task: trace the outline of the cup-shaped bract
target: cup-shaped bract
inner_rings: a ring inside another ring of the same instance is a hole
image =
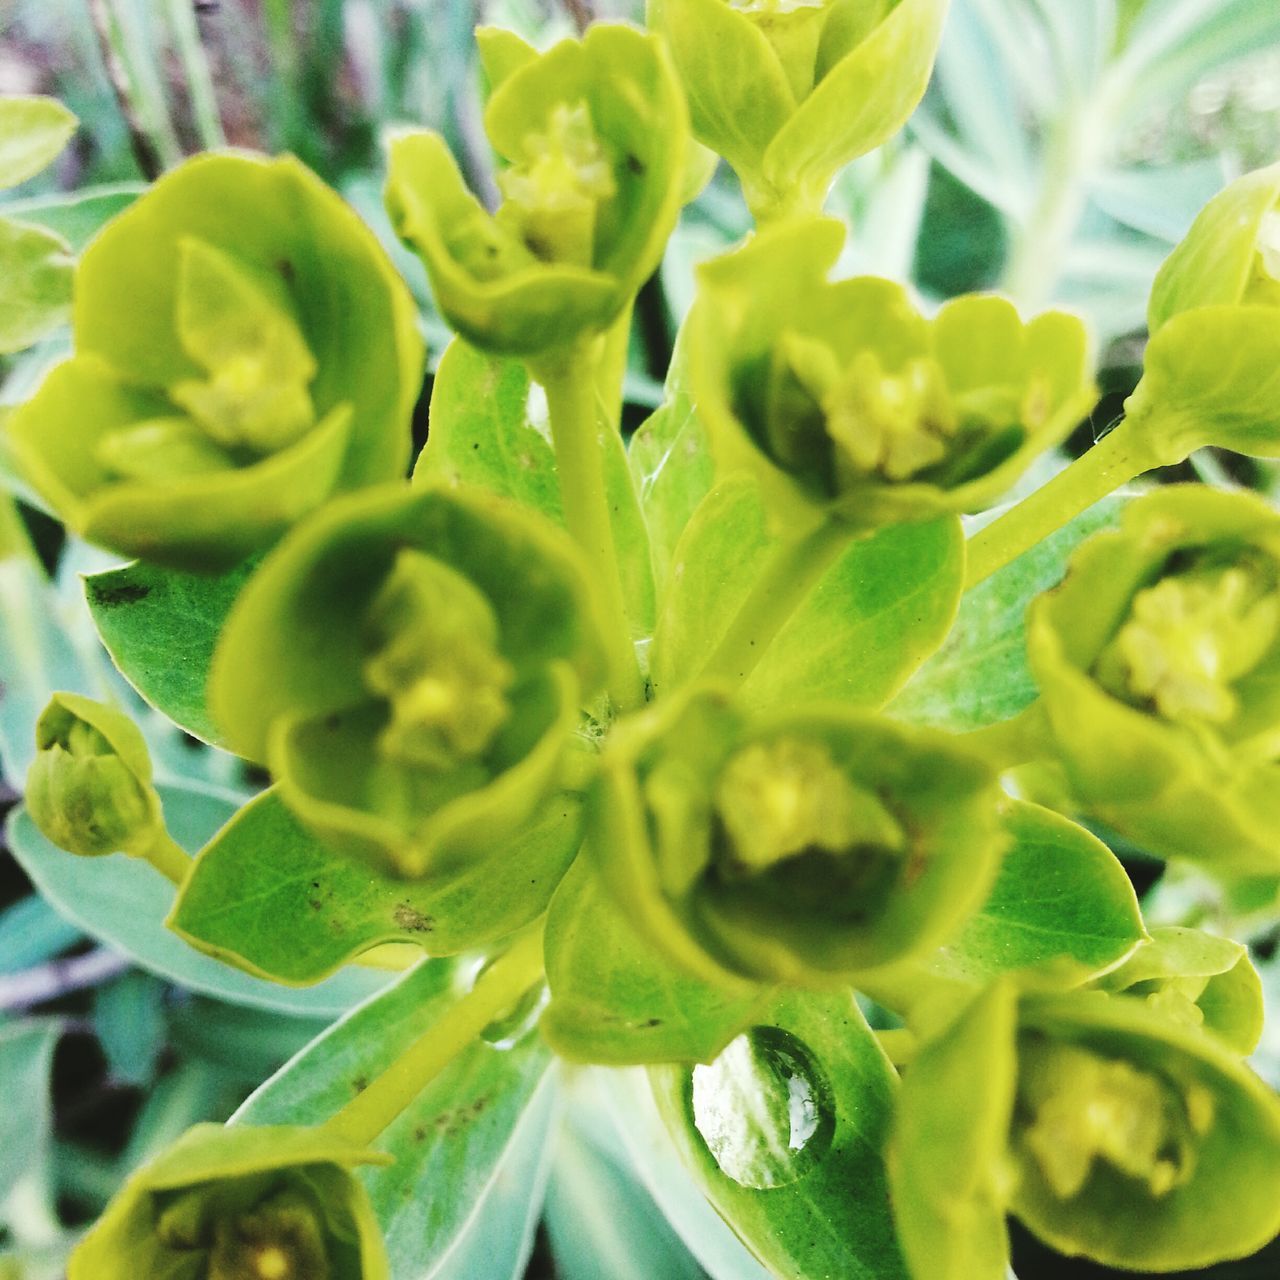
[[[164,1276],[219,1280],[388,1280],[389,1268],[379,1226],[367,1193],[352,1170],[364,1163],[387,1163],[387,1158],[316,1129],[283,1126],[241,1127],[201,1124],[187,1131],[171,1148],[132,1176],[70,1257],[68,1280],[131,1280]]]
[[[1254,1052],[1262,1036],[1264,1020],[1264,998],[1260,976],[1251,962],[1247,945],[1197,929],[1162,925],[1151,929],[1149,939],[1141,944],[1122,965],[1096,981],[1098,988],[1143,1000],[1165,1017],[1209,1030],[1241,1056]]]
[[[587,846],[619,903],[652,943],[685,969],[715,983],[731,978],[809,986],[827,985],[937,946],[980,901],[994,874],[1004,840],[997,813],[1000,791],[992,769],[947,738],[830,705],[752,717],[717,690],[698,687],[617,728],[602,756],[600,775],[589,797]]]
[[[890,1163],[895,1213],[905,1252],[917,1280],[1001,1280],[1007,1262],[1004,1212],[1010,1211],[1057,1251],[1140,1272],[1190,1269],[1249,1254],[1280,1231],[1280,1101],[1217,1039],[1136,1001],[1099,992],[1020,996],[1009,982],[990,987],[924,1047],[905,1072]]]
[[[81,695],[57,692],[39,718],[36,728],[37,752],[28,773],[24,800],[32,821],[52,843],[69,852],[84,856],[100,856],[120,851],[142,856],[164,830],[159,799],[152,785],[152,767],[143,734],[124,713]]]
[[[421,387],[423,356],[413,300],[371,232],[341,199],[295,159],[233,154],[200,155],[167,174],[94,238],[78,266],[73,321],[75,354],[56,368],[9,424],[9,438],[27,479],[73,529],[89,540],[123,553],[191,569],[224,569],[274,541],[288,526],[332,494],[404,475],[411,446],[410,416]]]
[[[1214,445],[1256,456],[1280,457],[1280,240],[1280,163],[1242,176],[1210,201],[1158,272],[1148,306],[1149,343],[1144,358],[1144,376],[1126,406],[1133,430],[1147,434],[1156,457],[1177,462],[1199,446]]]
[[[1062,585],[1033,602],[1028,625],[1028,658],[1039,686],[1054,752],[1082,809],[1159,856],[1186,858],[1223,874],[1275,874],[1280,868],[1280,543],[1280,516],[1258,497],[1190,485],[1165,488],[1130,503],[1119,529],[1098,534],[1078,550]]]
[[[497,178],[503,201],[493,215],[471,194],[443,138],[431,132],[403,132],[390,141],[387,206],[399,236],[424,260],[439,310],[452,327],[477,347],[502,354],[544,358],[607,329],[656,267],[679,210],[685,176],[687,110],[666,53],[658,39],[621,25],[603,24],[538,56],[521,54],[501,62],[503,73],[483,116],[487,133],[504,165]],[[489,40],[491,61],[498,57],[494,40]]]
[[[745,467],[758,476],[773,514],[790,529],[827,514],[868,526],[983,508],[1014,482],[1034,457],[1064,438],[1094,400],[1085,329],[1077,317],[1050,311],[1024,324],[1011,303],[993,296],[965,296],[946,303],[931,321],[917,311],[900,284],[869,276],[830,283],[826,277],[840,249],[844,229],[832,219],[801,219],[761,232],[743,248],[704,265],[690,327],[691,379],[701,418],[725,467]]]
[[[649,0],[648,22],[667,39],[687,95],[695,138],[724,157],[737,172],[756,218],[775,217],[787,211],[817,213],[839,169],[897,133],[923,96],[934,63],[948,0]]]
[[[376,488],[335,501],[296,529],[263,563],[234,607],[215,654],[210,681],[210,707],[235,751],[268,764],[290,809],[326,841],[396,874],[414,878],[499,848],[556,786],[582,703],[596,689],[601,672],[594,600],[575,549],[558,529],[534,514],[477,492],[441,487],[413,491],[397,486]]]

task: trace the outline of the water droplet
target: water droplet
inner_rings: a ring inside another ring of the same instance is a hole
[[[741,1185],[759,1190],[787,1185],[804,1176],[829,1149],[834,1134],[835,1114],[830,1085],[808,1048],[792,1034],[775,1027],[755,1027],[734,1039],[713,1063],[695,1067],[691,1075],[689,1100],[693,1122],[723,1173]]]

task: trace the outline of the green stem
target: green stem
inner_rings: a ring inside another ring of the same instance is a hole
[[[1094,447],[1029,496],[975,534],[967,543],[966,589],[980,583],[1097,502],[1150,468],[1168,463],[1169,459],[1158,457],[1133,428],[1134,419],[1127,419],[1096,443]]]
[[[426,1030],[367,1087],[322,1126],[327,1132],[360,1145],[367,1145],[377,1138],[414,1100],[492,1021],[509,1009],[542,975],[542,938],[540,928],[525,936],[481,974],[472,989]]]
[[[207,57],[202,43],[192,0],[169,0],[169,17],[179,57],[183,66],[195,124],[202,147],[207,150],[224,147],[226,143]]]
[[[1037,700],[1010,718],[963,734],[957,740],[984,757],[997,769],[1006,770],[1031,761],[1043,755],[1047,728],[1041,703]]]
[[[743,683],[759,663],[771,643],[841,554],[862,532],[839,519],[828,519],[805,536],[776,548],[718,644],[700,672],[700,677],[727,681],[735,685]]]
[[[896,1068],[907,1065],[915,1058],[919,1048],[919,1040],[916,1033],[905,1027],[895,1029],[879,1030],[874,1033],[882,1050]]]
[[[645,702],[645,689],[630,631],[604,476],[604,452],[598,435],[596,358],[581,346],[563,360],[532,370],[546,392],[565,520],[570,533],[586,555],[604,607],[610,672],[607,691],[617,712],[633,710]]]
[[[171,838],[166,830],[161,828],[150,846],[134,855],[145,860],[175,885],[179,886],[183,884],[194,862],[189,854]]]

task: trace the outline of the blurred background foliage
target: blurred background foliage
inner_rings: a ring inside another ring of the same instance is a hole
[[[1000,289],[1029,311],[1056,302],[1083,312],[1097,336],[1103,400],[1068,446],[1080,452],[1113,416],[1139,374],[1146,294],[1157,266],[1210,195],[1242,171],[1280,158],[1280,4],[1273,0],[954,0],[935,78],[907,133],[842,174],[828,205],[852,227],[840,273],[872,272],[910,282],[928,303],[971,289]],[[296,153],[338,188],[380,234],[418,296],[434,364],[448,336],[432,309],[420,265],[393,243],[381,204],[381,135],[399,123],[427,124],[444,132],[477,190],[493,192],[492,161],[479,123],[484,95],[470,30],[481,21],[506,26],[544,47],[595,16],[641,19],[638,2],[606,0],[375,0],[0,0],[0,93],[52,93],[77,112],[83,127],[52,170],[6,195],[0,211],[50,226],[78,248],[152,176],[193,152],[225,145]],[[268,997],[250,982],[222,980],[201,957],[184,958],[155,920],[131,919],[95,885],[92,865],[69,859],[63,880],[34,886],[16,859],[0,855],[0,1280],[57,1278],[76,1229],[97,1214],[124,1174],[198,1119],[220,1119],[375,980]],[[114,694],[140,718],[176,806],[249,793],[262,781],[150,714],[114,674],[87,621],[77,576],[110,560],[72,541],[32,505],[0,498],[0,805],[17,800],[35,714],[55,687]],[[575,1280],[758,1279],[763,1273],[716,1234],[717,1222],[653,1203],[664,1177],[636,1178],[634,1142],[625,1155],[600,1087],[585,1075],[549,1168],[546,1207],[527,1275]],[[657,405],[675,331],[693,293],[693,265],[742,236],[749,222],[731,176],[723,169],[687,212],[638,308],[626,389],[628,427]],[[1256,1065],[1280,1086],[1280,935],[1272,921],[1194,877],[1166,875],[1135,853],[1129,863],[1153,919],[1202,924],[1249,938],[1272,997],[1270,1032]],[[22,399],[67,344],[64,335],[0,364],[0,410]],[[1178,473],[1278,493],[1274,466],[1206,453]],[[1119,1274],[1053,1257],[1019,1235],[1016,1262],[1022,1280]],[[1276,1246],[1256,1258],[1198,1274],[1240,1280],[1280,1275]],[[422,1277],[453,1274],[427,1261]],[[514,1219],[485,1229],[524,1230]]]

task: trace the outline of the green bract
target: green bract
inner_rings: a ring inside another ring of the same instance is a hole
[[[588,804],[588,848],[631,920],[678,964],[715,982],[729,975],[806,985],[827,984],[934,946],[980,902],[991,881],[1003,842],[997,815],[998,785],[988,767],[941,735],[912,730],[832,705],[750,718],[724,695],[704,688],[671,700],[614,731]]]
[[[64,322],[70,308],[73,264],[66,241],[46,229],[8,218],[0,218],[0,355],[21,351]],[[77,127],[76,117],[61,103],[45,96],[0,97],[0,190],[20,184],[40,172],[59,154]]]
[[[410,451],[409,415],[420,389],[422,354],[411,297],[369,231],[337,196],[295,160],[233,155],[199,156],[165,176],[93,241],[78,268],[74,317],[75,356],[57,367],[9,425],[10,440],[31,483],[78,533],[113,550],[183,567],[224,568],[273,540],[297,518],[336,492],[403,475]]]
[[[974,1001],[947,1030],[927,1044],[905,1074],[891,1164],[898,1229],[916,1280],[1001,1280],[1007,1263],[1006,1208],[1060,1253],[1085,1255],[1108,1265],[1146,1271],[1189,1269],[1250,1253],[1280,1230],[1280,1107],[1271,1091],[1214,1039],[1133,1000],[1096,993],[1018,997],[1012,985],[1000,982]]]
[[[649,0],[649,22],[667,38],[687,94],[695,137],[727,159],[740,176],[748,202],[759,219],[788,211],[817,212],[838,170],[898,132],[921,98],[931,73],[948,0]]]
[[[1152,446],[1175,461],[1208,443],[1259,456],[1280,457],[1280,230],[1280,168],[1279,164],[1248,174],[1229,185],[1201,211],[1187,235],[1165,262],[1154,283],[1147,316],[1151,339],[1144,358],[1144,377],[1125,407],[1137,431],[1150,434]]]
[[[398,233],[424,259],[439,309],[454,328],[479,348],[531,358],[605,331],[659,262],[680,206],[685,171],[686,109],[664,50],[657,40],[622,26],[596,26],[580,41],[565,40],[541,56],[517,49],[512,63],[498,59],[498,43],[490,39],[490,61],[505,71],[485,111],[485,131],[507,166],[497,175],[504,201],[493,216],[470,194],[443,138],[428,132],[404,133],[391,140],[387,203]]]
[[[172,1277],[183,1280],[387,1280],[389,1271],[380,1230],[367,1194],[351,1170],[361,1164],[386,1162],[384,1157],[319,1130],[280,1126],[253,1128],[200,1124],[187,1131],[170,1149],[131,1178],[71,1257],[68,1280],[139,1280],[143,1277]]]
[[[531,819],[559,781],[581,702],[596,690],[600,670],[594,606],[573,547],[543,518],[483,495],[435,487],[413,492],[398,486],[347,496],[299,527],[264,563],[234,607],[214,658],[209,694],[212,711],[234,750],[270,765],[286,804],[326,841],[411,878],[496,851]]]
[[[36,723],[37,755],[28,772],[25,797],[27,810],[43,834],[58,847],[83,856],[99,856],[121,851],[143,855],[164,829],[158,798],[152,784],[152,768],[145,741],[135,724],[122,712],[77,694],[57,693]]]
[[[701,268],[699,295],[690,318],[691,379],[700,415],[725,466],[746,466],[758,476],[773,510],[793,529],[825,512],[862,526],[983,508],[998,498],[1037,454],[1061,440],[1092,402],[1086,335],[1079,319],[1051,311],[1024,325],[1010,302],[971,295],[946,303],[931,322],[918,313],[899,284],[868,277],[829,283],[825,278],[840,249],[843,229],[833,220],[805,218],[760,233],[748,245]]]
[[[1162,856],[1190,858],[1222,873],[1275,873],[1280,864],[1280,636],[1280,516],[1257,497],[1181,485],[1156,492],[1131,504],[1118,531],[1101,533],[1080,547],[1063,586],[1037,600],[1029,614],[1028,655],[1040,689],[1053,743],[1079,804],[1111,827]]]

